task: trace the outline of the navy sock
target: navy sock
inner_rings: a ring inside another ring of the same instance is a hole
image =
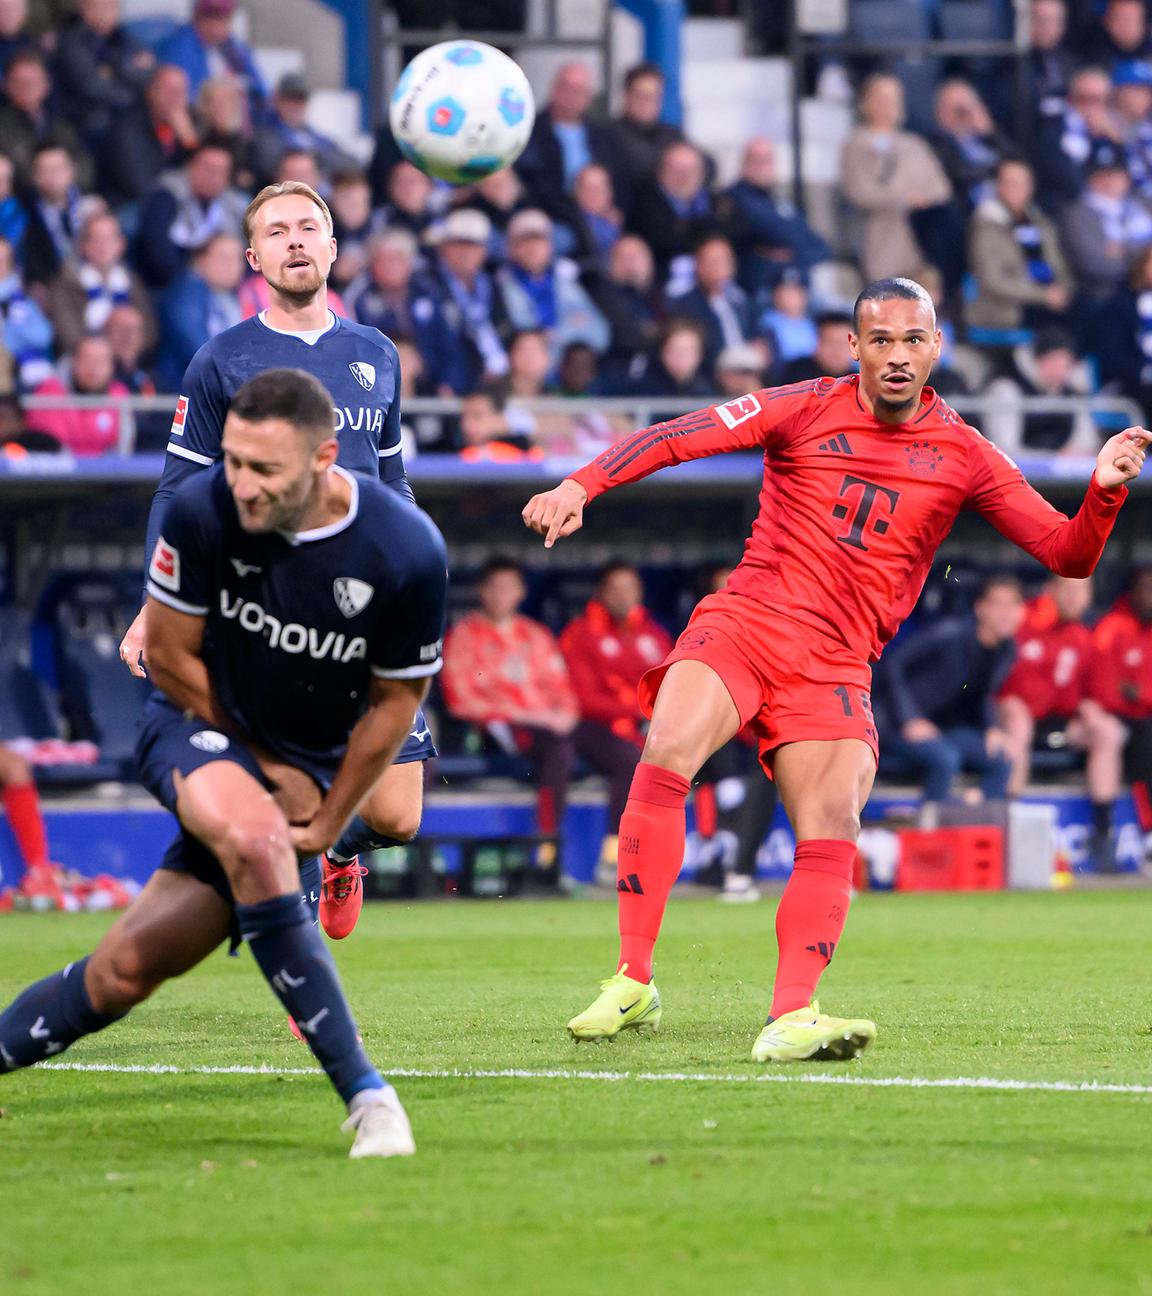
[[[1106,836],[1112,831],[1113,817],[1113,802],[1109,801],[1093,802],[1091,806],[1092,813],[1093,831],[1099,836]]]
[[[299,869],[302,898],[311,915],[313,926],[319,922],[319,907],[322,885],[322,871],[320,857],[316,856],[301,862]]]
[[[254,905],[235,906],[241,934],[251,948],[258,965],[287,1012],[293,1017],[313,1052],[345,1103],[364,1089],[383,1088],[385,1084],[358,1040],[358,1033],[336,971],[335,964],[318,930],[312,925],[310,911],[298,890]]]
[[[396,839],[390,838],[371,828],[361,816],[357,815],[350,822],[341,836],[330,851],[330,856],[339,861],[346,861],[364,852],[406,844]]]
[[[126,1014],[108,1015],[97,1012],[91,1002],[84,984],[84,971],[89,960],[85,958],[28,987],[0,1015],[0,1073],[16,1070],[57,1055],[84,1036],[100,1031]]]

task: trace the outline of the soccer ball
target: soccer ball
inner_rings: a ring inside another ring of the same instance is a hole
[[[521,153],[531,134],[535,112],[532,90],[521,68],[501,51],[478,41],[460,40],[441,43],[424,50],[404,69],[390,101],[390,126],[403,155],[428,174],[455,184],[475,182],[511,164]]]

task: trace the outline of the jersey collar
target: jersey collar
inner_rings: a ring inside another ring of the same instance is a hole
[[[330,470],[346,480],[350,484],[351,491],[348,509],[345,516],[328,525],[299,532],[278,532],[288,543],[294,546],[328,538],[345,530],[352,524],[358,514],[359,500],[359,485],[355,476],[337,464],[333,464]]]
[[[339,316],[329,307],[329,324],[321,331],[312,330],[302,331],[282,330],[270,325],[265,318],[266,310],[261,310],[255,317],[258,323],[268,331],[278,335],[297,339],[310,347],[337,329],[339,320]]]

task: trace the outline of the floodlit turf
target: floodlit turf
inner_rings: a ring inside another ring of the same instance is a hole
[[[413,1161],[348,1163],[339,1104],[322,1079],[300,1076],[104,1074],[43,1070],[0,1079],[0,1291],[6,1296],[165,1296],[476,1293],[652,1296],[723,1293],[1045,1293],[1152,1293],[1152,1096],[1102,1092],[993,1091],[688,1080],[426,1077],[399,1081],[421,1149]],[[662,1033],[595,1047],[571,1045],[562,1028],[613,968],[614,910],[593,902],[374,905],[337,954],[369,1047],[382,1064],[429,1072],[459,1068],[691,1073],[738,1077],[765,1074],[745,1060],[766,1008],[774,954],[773,904],[727,909],[709,900],[675,902],[657,969],[666,1008]],[[1129,892],[861,898],[821,993],[827,1011],[874,1015],[881,1033],[875,1050],[858,1064],[769,1069],[768,1074],[1088,1081],[1152,1085],[1148,945],[1152,893]],[[73,1048],[63,1060],[84,1064],[306,1067],[251,960],[217,956],[117,1028]],[[0,918],[0,1000],[91,946],[107,919],[16,915]]]

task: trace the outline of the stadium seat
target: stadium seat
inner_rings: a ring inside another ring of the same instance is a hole
[[[929,36],[929,15],[919,0],[856,0],[851,6],[851,34],[855,39],[872,44],[878,44],[924,38]]]
[[[939,31],[942,38],[950,40],[1011,40],[1013,21],[1011,7],[996,0],[945,0],[938,12]]]
[[[22,737],[40,739],[60,737],[59,725],[47,689],[31,667],[29,656],[31,636],[31,616],[20,608],[0,608],[0,739],[9,740]]]
[[[123,22],[123,28],[135,42],[147,48],[154,48],[174,33],[180,25],[176,19],[163,16],[131,18]]]

